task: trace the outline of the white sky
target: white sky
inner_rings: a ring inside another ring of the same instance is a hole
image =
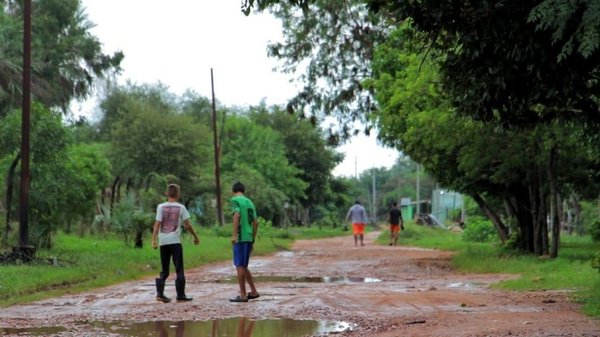
[[[90,20],[97,25],[91,31],[103,43],[105,52],[123,51],[126,56],[122,64],[123,71],[119,79],[121,83],[130,80],[138,84],[162,82],[178,95],[190,88],[203,96],[210,97],[210,67],[214,70],[216,98],[225,105],[258,105],[263,98],[267,104],[282,104],[295,94],[295,85],[289,82],[290,75],[276,73],[272,70],[278,61],[267,56],[266,47],[268,42],[282,40],[280,22],[268,14],[244,16],[240,13],[240,0],[81,0]],[[397,157],[397,151],[378,146],[375,137],[357,136],[349,143],[339,148],[339,152],[346,153],[345,161],[334,170],[334,175],[355,176],[355,158],[358,173],[372,167],[391,166]]]

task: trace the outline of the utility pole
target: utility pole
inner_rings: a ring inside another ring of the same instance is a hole
[[[31,106],[31,31],[32,24],[31,20],[32,4],[32,0],[24,0],[23,23],[24,23],[23,52],[23,61],[22,104],[22,122],[21,145],[21,169],[20,192],[19,242],[19,246],[22,253],[27,254],[26,250],[30,249],[28,237],[28,220],[29,202],[30,160],[30,140]]]
[[[217,219],[220,226],[223,226],[224,222],[222,204],[221,196],[220,171],[220,148],[218,140],[216,105],[215,99],[214,84],[213,70],[211,67],[211,78],[212,100],[212,124],[213,134],[215,171],[216,204],[217,210]]]

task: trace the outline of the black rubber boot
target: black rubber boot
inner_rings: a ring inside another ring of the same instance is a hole
[[[156,300],[164,303],[168,303],[172,300],[164,295],[165,282],[164,280],[160,278],[156,278],[155,281],[157,293],[156,298]]]
[[[185,302],[190,301],[193,299],[191,298],[186,296],[185,293],[185,284],[186,284],[185,280],[176,279],[175,281],[175,285],[177,294],[177,296],[176,300],[179,302]]]

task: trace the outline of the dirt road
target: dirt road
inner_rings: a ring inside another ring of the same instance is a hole
[[[219,318],[245,317],[255,320],[270,318],[343,321],[351,323],[352,329],[338,334],[346,336],[549,336],[600,336],[600,322],[579,314],[577,306],[569,301],[569,293],[560,291],[520,292],[507,292],[489,289],[489,284],[517,276],[511,275],[458,274],[449,267],[450,253],[416,248],[379,246],[372,243],[377,233],[369,233],[366,238],[366,247],[355,247],[350,237],[295,242],[292,251],[252,259],[250,267],[258,281],[261,297],[249,303],[231,303],[227,300],[235,295],[236,285],[226,280],[235,272],[229,262],[210,265],[187,271],[188,295],[194,297],[194,302],[162,304],[154,301],[153,279],[140,280],[84,293],[5,308],[0,311],[0,328],[50,327],[58,326],[67,328],[54,331],[52,336],[84,336],[86,332],[80,322],[106,322],[127,320],[133,322],[160,321],[206,321]],[[174,297],[174,287],[168,286],[166,295]],[[11,336],[10,329],[4,329],[4,335]],[[15,335],[26,330],[12,330]],[[100,335],[96,332],[87,332],[91,336]],[[120,336],[106,332],[107,336]]]

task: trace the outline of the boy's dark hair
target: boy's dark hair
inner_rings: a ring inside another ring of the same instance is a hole
[[[167,196],[171,198],[175,198],[179,197],[180,191],[180,186],[176,184],[169,184],[167,187]]]
[[[392,202],[392,206],[395,207],[397,207],[398,203],[397,205],[397,202]]]
[[[240,192],[243,193],[245,192],[245,187],[242,183],[238,181],[239,182],[234,183],[232,189],[233,192],[236,193]]]
[[[360,202],[361,201],[357,200],[356,199],[355,204],[360,204]]]

